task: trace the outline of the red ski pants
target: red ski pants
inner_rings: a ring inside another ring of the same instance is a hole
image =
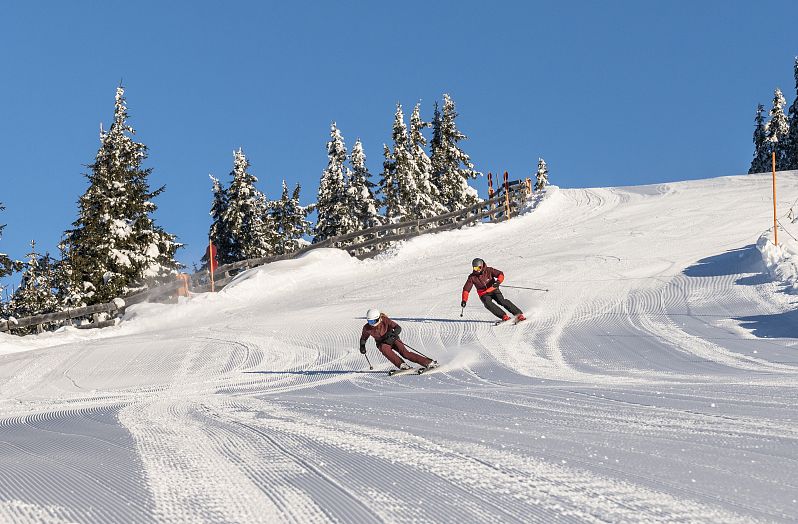
[[[398,368],[402,364],[403,360],[396,353],[410,361],[425,367],[430,364],[432,360],[409,350],[406,347],[400,339],[397,339],[392,346],[386,343],[382,343],[378,347],[381,353],[393,364]]]

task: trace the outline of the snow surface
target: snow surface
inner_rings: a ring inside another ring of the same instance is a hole
[[[772,229],[762,234],[757,242],[757,247],[760,251],[764,262],[772,278],[776,281],[784,284],[785,293],[798,294],[798,222],[788,222],[780,221],[780,236],[778,245],[774,244]]]
[[[508,222],[420,237],[375,260],[359,261],[338,250],[316,250],[297,260],[282,261],[245,273],[220,293],[200,295],[176,305],[141,304],[131,307],[118,327],[87,331],[73,329],[23,338],[0,335],[0,522],[795,522],[798,509],[798,298],[772,277],[755,245],[770,223],[770,175],[751,175],[639,187],[551,190],[534,212]],[[422,376],[386,377],[389,365],[369,341],[372,372],[356,348],[367,308],[380,307],[404,327],[403,340],[443,363],[440,368]],[[491,326],[489,313],[473,298],[460,318],[460,290],[476,255],[506,272],[505,295],[524,309],[530,320],[515,326]],[[798,198],[798,174],[782,175],[778,191],[785,202]],[[511,289],[510,285],[549,288],[549,293]]]

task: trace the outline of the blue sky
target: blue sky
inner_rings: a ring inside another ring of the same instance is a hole
[[[372,174],[380,173],[383,142],[389,141],[395,102],[403,103],[407,115],[418,100],[425,118],[431,117],[433,103],[448,91],[458,105],[460,129],[470,137],[463,145],[481,172],[508,170],[514,179],[531,174],[540,155],[549,163],[551,182],[564,187],[631,185],[744,173],[750,165],[755,104],[770,106],[774,87],[781,86],[789,103],[795,98],[792,62],[798,50],[795,32],[798,3],[790,1],[558,1],[546,2],[300,2],[118,2],[5,2],[0,5],[0,46],[4,81],[0,82],[0,200],[6,207],[0,218],[6,226],[0,250],[22,259],[31,239],[51,252],[76,216],[78,197],[86,190],[85,165],[92,162],[97,149],[99,125],[111,121],[115,87],[124,82],[132,125],[150,150],[151,186],[166,185],[166,192],[158,198],[157,222],[188,245],[178,256],[187,265],[199,259],[205,246],[211,200],[209,172],[226,180],[232,167],[232,150],[242,146],[266,196],[277,197],[282,179],[303,184],[303,202],[312,202],[325,161],[330,121],[337,121],[349,147],[361,137]],[[474,184],[484,194],[486,180]]]

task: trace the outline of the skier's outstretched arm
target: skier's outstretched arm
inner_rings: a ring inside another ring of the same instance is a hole
[[[367,334],[364,326],[360,340],[360,345],[359,349],[362,354],[366,354],[366,349],[365,345],[369,337],[369,336],[368,332]]]
[[[466,282],[463,288],[462,292],[461,303],[461,307],[465,307],[468,300],[469,294],[474,285],[471,278],[469,277]]]

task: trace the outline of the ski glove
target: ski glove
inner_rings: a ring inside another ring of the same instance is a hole
[[[461,306],[462,308],[466,307],[466,303],[467,304],[465,300],[462,300],[461,302]]]
[[[366,350],[365,343],[361,342],[360,347],[359,349],[361,354],[366,354]]]
[[[398,330],[392,330],[388,332],[387,332],[384,338],[383,339],[383,343],[390,344],[388,345],[393,345],[398,337]]]

